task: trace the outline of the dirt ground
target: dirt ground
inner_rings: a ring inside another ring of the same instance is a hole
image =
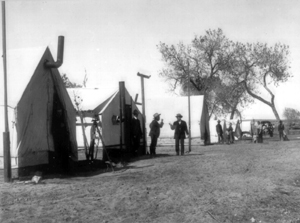
[[[75,176],[45,179],[40,184],[32,185],[16,180],[12,183],[3,183],[3,171],[1,177],[0,188],[1,192],[0,209],[0,216],[1,222],[83,222],[121,222],[125,223],[144,222],[168,222],[172,223],[195,222],[215,223],[220,222],[281,222],[300,223],[300,140],[292,140],[287,142],[271,141],[265,140],[264,144],[252,144],[248,142],[237,143],[233,145],[196,146],[192,148],[192,153],[181,156],[174,156],[175,152],[172,146],[157,147],[158,155],[154,158],[144,157],[129,163],[122,168],[117,168],[114,173],[110,170],[99,170]]]

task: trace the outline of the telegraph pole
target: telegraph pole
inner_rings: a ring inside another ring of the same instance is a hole
[[[2,1],[2,23],[3,43],[3,59],[4,79],[4,106],[5,126],[5,131],[3,134],[3,147],[4,175],[4,181],[6,182],[10,182],[11,180],[11,167],[10,146],[10,137],[8,123],[8,118],[7,91],[7,70],[6,49],[6,30],[5,9],[5,1]]]
[[[148,76],[140,73],[136,73],[138,74],[136,75],[141,77],[141,82],[142,98],[142,106],[143,120],[142,124],[143,132],[143,142],[144,152],[146,155],[147,143],[147,139],[146,141],[147,137],[146,124],[146,120],[145,105],[145,101],[144,84],[144,78],[150,79],[149,78],[152,76]]]

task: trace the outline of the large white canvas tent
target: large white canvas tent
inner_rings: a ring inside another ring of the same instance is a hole
[[[15,108],[32,76],[33,72],[36,68],[38,62],[45,51],[45,47],[40,47],[36,48],[12,49],[7,51],[7,75],[8,97],[8,123],[10,135],[10,145],[11,163],[13,168],[17,166],[17,141],[15,112]],[[3,137],[2,135],[5,130],[4,119],[4,102],[3,91],[0,98],[0,150],[0,168],[3,168]],[[2,77],[0,80],[0,85],[3,86],[4,85]]]
[[[50,164],[54,168],[67,165],[71,161],[77,161],[77,156],[76,129],[75,127],[76,113],[73,107],[72,103],[66,90],[57,68],[46,68],[44,65],[45,61],[54,62],[53,58],[48,47],[41,59],[16,108],[17,114],[16,122],[18,150],[18,164],[19,168],[46,164]]]
[[[153,119],[153,114],[157,113],[161,114],[161,119],[163,119],[165,124],[161,129],[160,139],[167,138],[172,139],[174,136],[174,131],[170,129],[169,123],[173,124],[174,121],[176,121],[176,114],[179,113],[183,116],[182,120],[186,121],[188,125],[188,97],[168,97],[150,98],[146,99],[146,124],[148,134],[151,128],[149,126]],[[208,111],[204,100],[204,96],[191,96],[190,99],[191,123],[191,138],[201,138],[203,145],[205,138],[207,143],[209,143],[209,138],[210,132],[208,118]]]
[[[125,87],[124,88],[124,102],[125,100],[123,115],[124,122],[122,122],[122,130],[121,132],[120,122],[116,122],[116,118],[120,116],[121,105],[120,103],[121,97],[120,93],[120,89],[114,92],[113,91],[109,92],[104,90],[98,89],[72,88],[67,89],[70,96],[72,100],[73,104],[76,109],[82,112],[84,118],[84,122],[88,124],[92,124],[92,119],[96,116],[98,116],[100,120],[103,140],[105,144],[106,148],[115,148],[117,149],[121,147],[126,148],[126,137],[130,131],[130,124],[133,110],[135,109],[139,110]],[[79,147],[83,147],[84,143],[81,126],[80,125],[81,121],[80,118],[77,118],[77,141]],[[88,142],[90,145],[90,126],[85,127],[85,133],[87,137]],[[80,104],[77,106],[75,101],[75,97],[78,97],[77,100],[80,100]],[[140,123],[142,123],[142,117],[140,114],[139,117]]]

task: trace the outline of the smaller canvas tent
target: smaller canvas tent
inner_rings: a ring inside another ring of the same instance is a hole
[[[104,141],[106,148],[113,149],[117,149],[121,148],[126,149],[130,144],[129,140],[130,136],[130,126],[132,115],[133,110],[135,109],[139,110],[124,85],[124,94],[120,93],[120,89],[114,92],[105,90],[98,89],[72,88],[67,89],[70,96],[72,100],[74,107],[80,110],[84,116],[85,122],[91,124],[93,118],[97,115],[101,121],[103,141]],[[84,143],[83,139],[82,130],[80,124],[81,120],[77,117],[77,141],[79,147],[83,147]],[[85,127],[85,133],[87,137],[88,143],[90,143],[90,126]],[[120,116],[121,109],[123,112],[122,118],[123,122],[116,122],[116,118]],[[75,101],[75,97],[79,97],[80,100],[82,100],[78,107]],[[123,107],[119,101],[124,100],[124,105]],[[140,114],[139,117],[140,123],[142,123],[142,117]]]
[[[184,120],[188,125],[188,116],[189,118],[188,109],[188,97],[183,96],[181,97],[168,97],[150,98],[146,99],[146,126],[148,134],[151,128],[149,126],[153,119],[153,114],[157,113],[161,114],[161,119],[163,119],[165,124],[161,129],[160,139],[165,138],[173,139],[174,135],[174,130],[171,130],[169,123],[173,124],[174,121],[176,121],[176,114],[179,113],[183,116],[182,120]],[[191,123],[191,138],[201,138],[203,144],[206,137],[206,143],[209,143],[209,138],[210,132],[208,118],[208,111],[204,101],[204,96],[191,96],[190,99]]]
[[[51,62],[55,62],[48,47],[44,53],[29,82],[16,108],[16,121],[18,152],[18,164],[19,168],[41,165],[48,165],[52,168],[65,168],[70,160],[77,161],[77,148],[75,126],[76,114],[71,101],[61,78],[57,68],[46,68],[44,65],[45,60]]]

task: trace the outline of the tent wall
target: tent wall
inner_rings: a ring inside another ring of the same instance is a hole
[[[104,109],[102,112],[102,116],[101,116],[103,128],[103,138],[106,145],[107,146],[114,146],[119,147],[120,145],[120,139],[121,133],[119,124],[113,124],[112,119],[112,115],[119,116],[120,114],[120,96],[119,91],[115,96],[108,104]],[[130,95],[126,89],[125,90],[125,104],[127,105],[131,105],[132,107],[132,112],[134,109],[138,109]],[[126,143],[125,142],[125,131],[131,131],[129,130],[125,130],[123,124],[123,131],[122,144]],[[139,115],[139,119],[141,124],[142,124],[142,119],[141,115]]]
[[[49,160],[49,152],[54,152],[54,148],[53,137],[51,133],[52,116],[53,108],[53,99],[54,91],[56,91],[64,108],[65,118],[67,122],[71,144],[70,155],[73,160],[77,160],[77,148],[75,122],[75,112],[69,97],[64,87],[58,71],[56,68],[48,69],[44,67],[45,60],[54,61],[49,49],[47,48],[38,65],[17,106],[17,135],[19,166],[20,167],[32,166],[44,164],[48,164]]]
[[[51,132],[51,119],[53,95],[53,82],[51,77],[50,70],[40,69],[44,66],[40,66],[36,71],[17,106],[17,121],[18,147],[19,167],[36,165],[41,164],[48,164],[48,151],[54,151],[54,147]],[[37,159],[34,159],[35,155]]]

